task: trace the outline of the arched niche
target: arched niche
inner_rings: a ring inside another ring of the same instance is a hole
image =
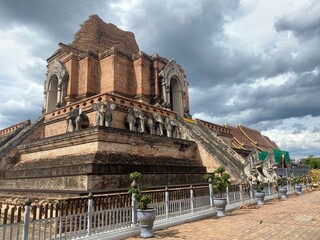
[[[175,111],[176,112],[181,116],[185,115],[184,114],[183,108],[184,110],[183,103],[183,97],[182,88],[180,82],[176,77],[177,76],[173,76],[170,80],[170,100],[171,110]]]
[[[47,93],[47,102],[48,100],[47,107],[47,112],[50,112],[56,109],[57,100],[58,86],[58,79],[56,75],[53,75],[49,81],[49,85]]]
[[[186,82],[185,78],[181,72],[175,60],[172,58],[160,72],[159,75],[161,79],[162,89],[162,105],[167,108],[169,108],[174,111],[178,113],[182,117],[184,117],[184,110],[186,90]]]
[[[53,111],[57,108],[58,108],[65,105],[66,87],[67,87],[68,75],[67,71],[64,66],[59,60],[55,60],[53,64],[49,69],[47,76],[47,80],[45,81],[44,90],[44,99],[45,97],[43,113],[44,112],[45,113]]]

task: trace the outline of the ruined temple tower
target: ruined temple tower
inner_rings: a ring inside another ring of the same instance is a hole
[[[55,195],[66,196],[91,192],[101,192],[129,187],[128,174],[133,171],[139,171],[143,173],[149,185],[160,186],[171,184],[189,184],[201,182],[201,176],[206,170],[200,159],[196,143],[186,139],[182,132],[171,137],[164,124],[176,123],[171,128],[178,127],[177,118],[189,117],[188,83],[182,67],[173,59],[168,60],[155,54],[151,56],[139,50],[133,33],[120,30],[115,25],[102,21],[96,14],[87,19],[76,34],[72,43],[68,45],[60,43],[58,48],[47,60],[47,73],[44,85],[44,102],[42,110],[43,115],[34,123],[19,131],[11,132],[10,139],[3,137],[2,171],[1,192],[7,194],[14,189],[16,194]],[[97,106],[113,106],[111,114],[112,120],[106,127],[104,119],[99,125]],[[135,121],[131,130],[128,120],[130,111],[135,113],[131,116]],[[151,119],[155,124],[150,125]],[[76,120],[80,125],[76,126]]]
[[[115,25],[103,22],[97,15],[92,15],[88,20],[84,22],[79,31],[75,34],[74,41],[69,45],[59,43],[59,48],[48,60],[48,72],[45,84],[45,98],[43,110],[44,113],[49,113],[59,108],[63,107],[99,94],[108,93],[114,94],[128,98],[144,104],[161,106],[177,113],[182,117],[189,115],[188,83],[182,67],[177,64],[174,59],[170,61],[164,58],[159,57],[157,54],[150,56],[139,50],[133,33],[120,30]]]
[[[222,164],[237,182],[244,177],[244,156],[258,146],[263,150],[277,146],[267,142],[261,145],[261,140],[255,141],[254,137],[250,138],[253,148],[249,149],[231,133],[236,129],[190,118],[189,106],[188,82],[183,68],[173,59],[169,60],[156,54],[150,55],[140,51],[133,33],[118,29],[115,25],[103,21],[96,15],[92,15],[81,26],[70,45],[60,43],[58,48],[47,60],[47,73],[44,85],[44,100],[41,117],[33,123],[27,121],[0,131],[0,196],[22,197],[29,196],[42,198],[47,197],[65,197],[77,195],[127,189],[130,183],[129,173],[135,171],[143,173],[146,185],[160,186],[203,183],[202,175],[207,172],[211,172]],[[261,136],[257,132],[253,136]],[[262,136],[265,141],[270,141]]]

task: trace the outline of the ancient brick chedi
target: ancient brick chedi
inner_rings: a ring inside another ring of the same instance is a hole
[[[189,184],[201,182],[201,176],[206,170],[200,158],[196,143],[186,139],[181,127],[176,118],[189,117],[188,83],[182,68],[174,59],[170,61],[155,54],[150,56],[140,51],[133,33],[120,30],[114,25],[103,22],[96,14],[84,22],[70,45],[60,43],[59,47],[48,60],[47,77],[44,86],[44,103],[42,111],[43,115],[34,123],[21,127],[17,130],[4,131],[10,137],[3,137],[2,146],[1,190],[3,195],[30,195],[30,191],[35,196],[48,196],[53,195],[66,196],[91,192],[99,192],[129,187],[128,174],[133,171],[143,172],[148,185],[163,186],[170,184]]]
[[[45,84],[45,97],[44,112],[47,113],[59,107],[73,103],[101,93],[111,93],[116,94],[145,103],[153,105],[157,104],[172,110],[183,116],[189,113],[188,83],[183,70],[174,60],[170,61],[160,57],[157,54],[150,56],[140,51],[134,37],[133,33],[120,30],[114,25],[104,23],[98,16],[93,15],[83,24],[80,30],[76,33],[74,41],[69,45],[59,43],[59,48],[48,60],[48,71],[47,80]]]
[[[133,33],[120,30],[115,25],[103,22],[97,15],[93,15],[82,24],[72,43],[68,45],[60,43],[58,49],[47,60],[47,75],[44,85],[44,102],[41,115],[35,123],[26,122],[0,131],[0,195],[5,196],[22,196],[31,195],[35,197],[66,196],[100,192],[128,188],[130,182],[128,174],[134,171],[142,172],[147,185],[159,186],[202,183],[202,174],[213,171],[218,165],[223,165],[235,180],[244,178],[245,154],[232,146],[235,140],[229,128],[199,120],[192,120],[189,111],[188,81],[182,67],[173,59],[169,60],[156,54],[150,55],[140,51]]]

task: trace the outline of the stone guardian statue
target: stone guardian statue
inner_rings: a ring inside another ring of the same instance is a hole
[[[172,137],[172,132],[173,128],[171,124],[170,119],[167,117],[166,117],[164,125],[166,130],[167,136],[168,137]]]
[[[81,129],[86,128],[89,126],[89,120],[88,116],[83,113],[81,108],[73,108],[68,114],[66,118],[66,132],[73,132]]]
[[[110,127],[112,122],[112,109],[113,111],[116,107],[116,105],[112,103],[104,102],[100,103],[93,103],[92,105],[92,109],[96,111],[96,126],[103,126]]]
[[[137,129],[138,131],[143,133],[144,131],[145,133],[145,117],[144,113],[140,110],[136,109],[134,109],[134,115],[138,124],[138,129]]]
[[[127,115],[126,120],[129,125],[129,130],[132,131],[136,131],[136,125],[137,121],[135,115],[134,110],[133,108],[129,108],[128,110],[128,114]]]
[[[162,136],[163,134],[163,120],[161,115],[155,114],[154,114],[153,118],[155,119],[156,133],[158,135]]]
[[[155,128],[155,121],[153,115],[154,114],[149,114],[149,116],[147,120],[147,125],[149,129],[150,134],[153,135],[156,133]]]

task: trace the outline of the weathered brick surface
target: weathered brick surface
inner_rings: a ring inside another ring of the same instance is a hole
[[[112,189],[127,188],[130,184],[129,173],[135,171],[143,172],[147,186],[163,186],[171,184],[192,184],[202,182],[202,176],[206,169],[199,161],[199,155],[196,150],[196,143],[185,140],[164,137],[118,129],[102,127],[95,127],[88,129],[47,138],[19,146],[21,157],[20,162],[6,172],[6,177],[1,183],[0,189],[23,189],[25,184],[25,189],[39,189],[46,192],[51,191],[69,190],[76,191],[100,191],[107,188]],[[46,184],[40,184],[43,180]]]
[[[88,50],[92,51],[96,53],[100,53],[105,51],[115,46],[121,50],[128,53],[133,54],[139,52],[139,48],[135,40],[134,34],[131,32],[127,32],[117,28],[116,26],[110,23],[106,23],[102,20],[96,15],[91,15],[88,20],[83,23],[80,30],[76,33],[74,41],[71,45],[76,48],[84,51]]]
[[[87,98],[96,94],[109,93],[119,94],[139,101],[144,103],[153,104],[156,97],[159,100],[162,93],[161,84],[158,74],[165,66],[169,61],[156,55],[150,56],[140,51],[132,33],[123,31],[111,24],[104,23],[98,16],[93,15],[83,24],[81,28],[75,35],[75,39],[71,45],[59,44],[59,48],[48,60],[48,71],[56,59],[63,63],[69,75],[65,100],[68,105]],[[183,104],[184,108],[188,111],[189,107],[188,86],[184,86],[186,91]],[[184,76],[184,70],[179,66],[180,71],[182,76]]]

